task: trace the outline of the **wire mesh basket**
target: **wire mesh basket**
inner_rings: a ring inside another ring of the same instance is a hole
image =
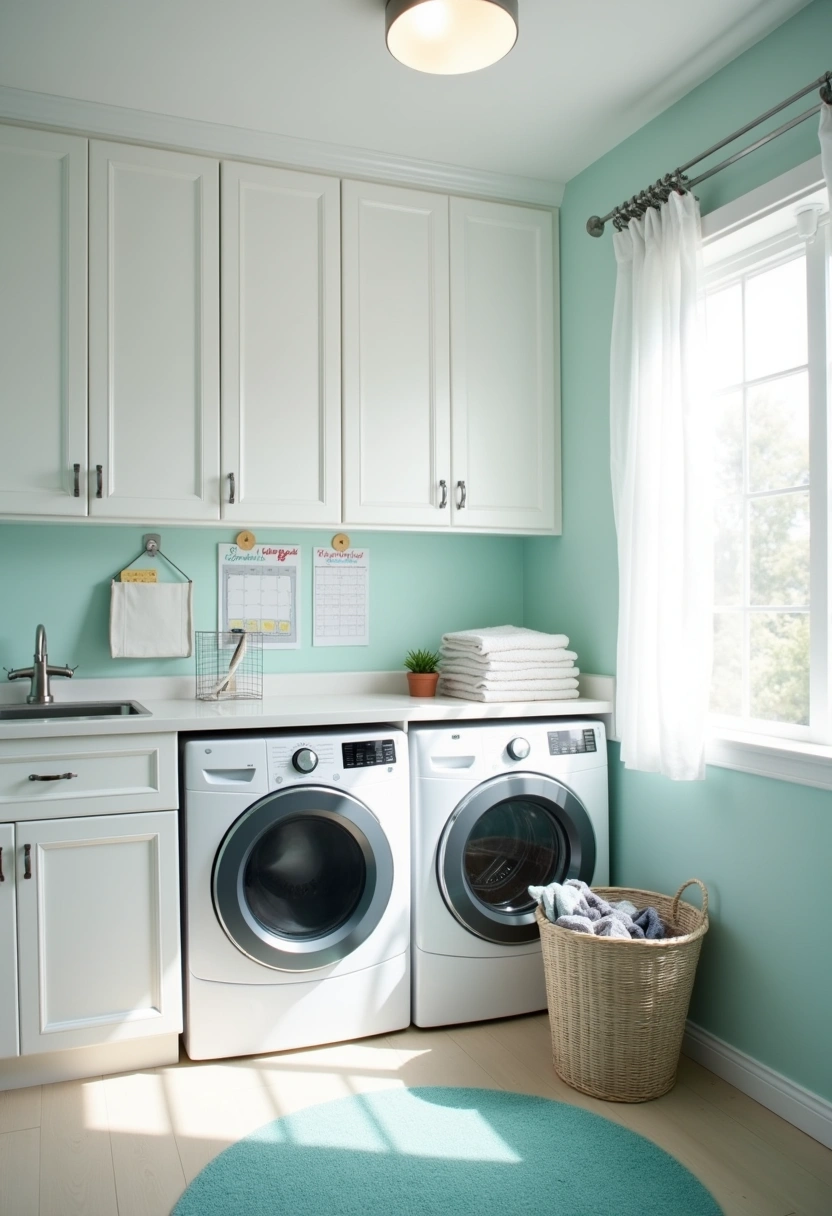
[[[198,699],[215,701],[245,699],[263,699],[263,634],[256,632],[249,633],[239,630],[229,631],[195,631],[196,682],[196,695]]]

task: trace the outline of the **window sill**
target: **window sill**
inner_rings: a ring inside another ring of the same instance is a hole
[[[748,733],[721,731],[710,735],[706,747],[706,763],[756,775],[832,790],[832,746]]]

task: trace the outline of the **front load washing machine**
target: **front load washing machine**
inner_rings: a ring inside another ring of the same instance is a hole
[[[411,726],[409,737],[412,781],[413,869],[412,920],[413,1020],[419,1026],[435,1026],[516,1015],[547,1007],[539,937],[528,887],[576,877],[605,886],[609,875],[608,790],[604,724],[590,720],[534,720]]]
[[[206,1059],[292,1049],[392,1031],[410,1023],[409,925],[410,867],[408,752],[405,734],[389,726],[271,734],[262,737],[231,735],[187,741],[184,747],[185,971],[186,1012],[184,1042],[191,1059]]]

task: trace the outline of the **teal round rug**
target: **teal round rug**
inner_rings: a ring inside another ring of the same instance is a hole
[[[606,1119],[565,1103],[499,1090],[427,1087],[377,1091],[310,1107],[271,1122],[221,1153],[200,1173],[176,1204],[174,1216],[478,1216],[720,1216],[720,1206],[683,1165],[646,1139]]]

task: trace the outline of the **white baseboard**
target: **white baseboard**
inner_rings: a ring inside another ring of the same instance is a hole
[[[683,1045],[684,1053],[741,1091],[827,1147],[832,1148],[832,1103],[796,1084],[777,1072],[689,1021],[687,1027]]]

